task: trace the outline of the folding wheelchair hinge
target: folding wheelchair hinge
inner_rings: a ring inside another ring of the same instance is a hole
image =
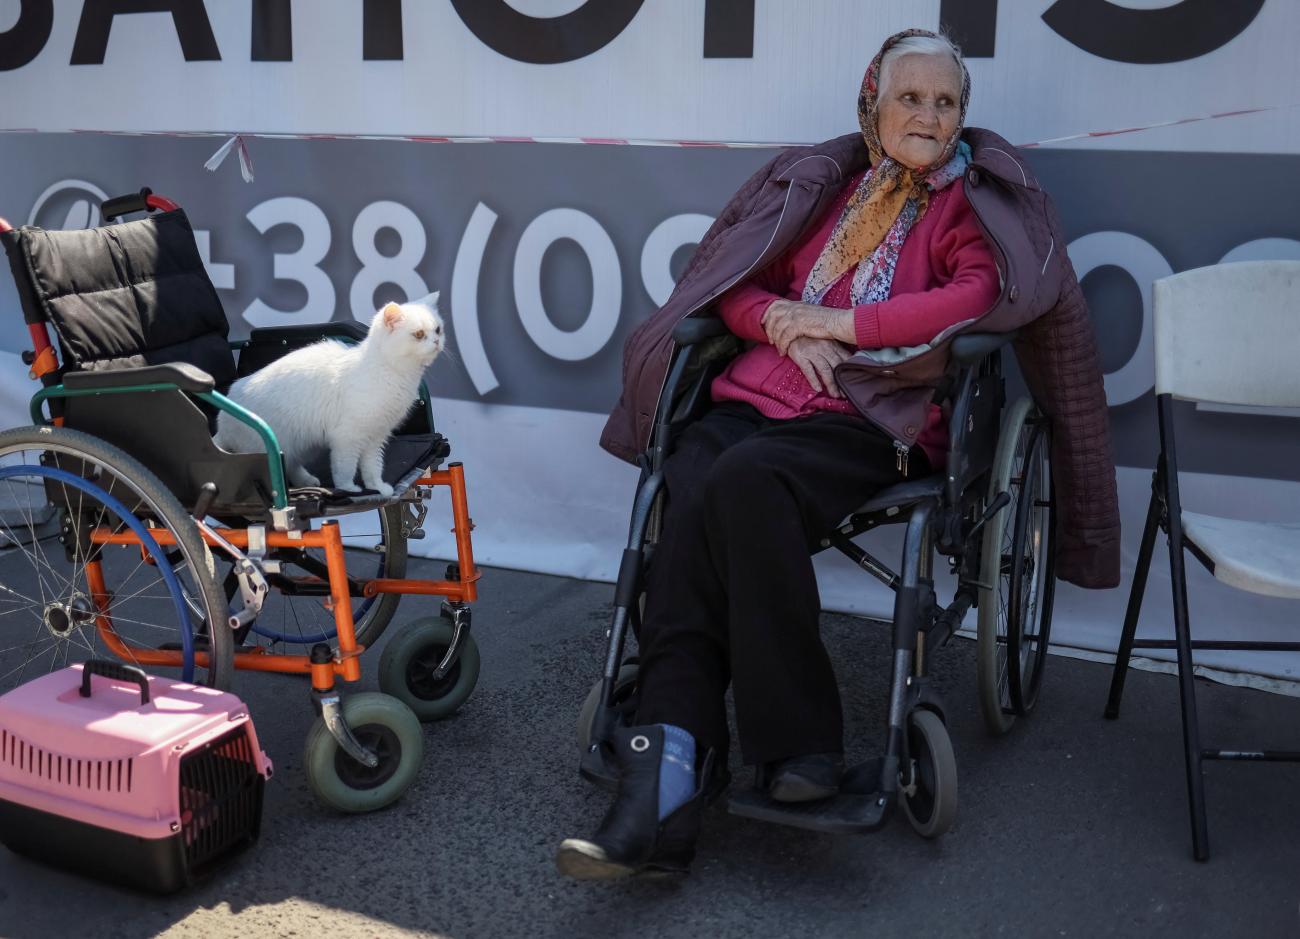
[[[264,562],[251,558],[209,526],[204,521],[196,520],[197,525],[208,538],[231,557],[233,570],[239,586],[241,608],[232,611],[227,621],[231,629],[238,630],[257,619],[269,590],[269,586],[261,566]],[[265,551],[265,529],[261,526],[254,526],[249,529],[249,542],[250,552]]]
[[[447,619],[453,624],[453,635],[449,646],[442,660],[432,674],[432,679],[436,681],[443,679],[458,660],[463,649],[465,639],[471,627],[471,607],[460,601],[451,601],[443,600],[440,612],[443,618]]]

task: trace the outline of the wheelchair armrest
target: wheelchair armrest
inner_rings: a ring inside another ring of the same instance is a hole
[[[710,338],[726,335],[729,331],[725,323],[719,318],[711,316],[690,316],[679,321],[673,329],[672,338],[679,346],[691,346]]]
[[[293,326],[257,328],[251,331],[248,341],[250,345],[282,342],[295,347],[327,338],[336,338],[353,340],[359,342],[365,339],[369,330],[365,325],[352,320],[325,323],[297,325]]]
[[[959,335],[953,340],[951,350],[953,361],[962,366],[975,366],[990,354],[1014,340],[1018,334],[1014,331],[1006,333],[967,333]]]
[[[122,369],[89,371],[83,370],[67,372],[62,379],[63,387],[69,391],[108,389],[154,384],[173,384],[183,391],[194,393],[212,392],[216,386],[213,377],[203,370],[189,363],[175,362],[166,364]]]

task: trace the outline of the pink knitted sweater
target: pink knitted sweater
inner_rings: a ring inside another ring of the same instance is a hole
[[[927,212],[913,227],[901,249],[888,301],[853,307],[858,348],[870,349],[925,344],[948,326],[985,312],[999,297],[999,277],[994,257],[986,244],[959,180],[931,196]],[[719,313],[735,336],[755,343],[735,359],[712,385],[712,399],[748,402],[769,418],[786,419],[822,411],[857,413],[848,401],[815,392],[796,364],[769,344],[760,321],[773,299],[799,300],[806,280],[847,201],[861,179],[861,173],[850,180],[838,198],[804,238],[752,278],[725,293],[718,303]],[[933,406],[929,420],[918,441],[934,468],[942,468],[946,457],[947,426],[939,407]],[[852,268],[826,293],[825,306],[849,309]]]

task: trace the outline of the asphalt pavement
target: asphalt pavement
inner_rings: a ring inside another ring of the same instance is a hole
[[[1300,768],[1285,765],[1211,764],[1207,768],[1212,858],[1203,865],[1191,859],[1175,679],[1133,671],[1120,721],[1101,719],[1109,667],[1057,656],[1050,658],[1039,710],[1002,739],[985,736],[976,705],[974,643],[956,640],[936,656],[932,674],[946,701],[960,772],[960,809],[955,829],[934,843],[919,839],[900,816],[875,835],[837,837],[768,826],[709,810],[693,874],[670,882],[574,883],[556,875],[552,855],[561,838],[591,833],[610,797],[578,780],[574,724],[577,708],[599,670],[612,590],[609,585],[492,569],[483,578],[473,625],[484,663],[479,686],[460,715],[426,729],[426,760],[416,786],[398,805],[370,816],[344,817],[317,806],[302,775],[302,743],[313,718],[303,678],[240,674],[236,690],[245,697],[277,772],[268,790],[262,840],[251,853],[204,885],[175,897],[159,898],[104,886],[34,864],[0,849],[0,935],[13,938],[187,936],[677,937],[782,936],[1279,936],[1300,934]],[[889,636],[877,623],[827,614],[823,625],[843,690],[852,756],[869,756],[883,728]],[[1205,742],[1295,748],[1300,732],[1300,700],[1198,681]],[[395,622],[434,611],[433,601],[405,599]],[[414,562],[412,576],[437,576],[440,562]],[[363,689],[374,689],[376,653],[368,653]]]

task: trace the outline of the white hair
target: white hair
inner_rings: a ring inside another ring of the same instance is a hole
[[[962,60],[961,52],[957,46],[945,37],[909,36],[899,41],[886,52],[881,61],[879,94],[882,98],[892,70],[891,66],[897,59],[910,54],[934,56],[948,56],[957,64],[960,72]]]

